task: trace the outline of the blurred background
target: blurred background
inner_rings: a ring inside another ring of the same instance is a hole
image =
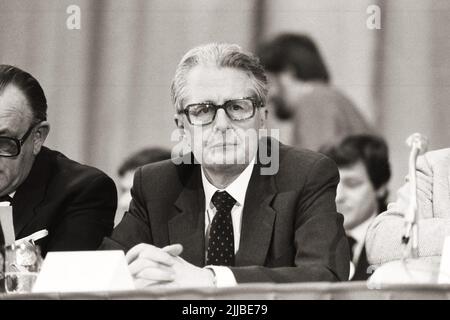
[[[282,32],[306,33],[316,41],[332,77],[332,82],[352,99],[366,119],[385,137],[389,144],[393,174],[390,189],[397,190],[407,172],[408,148],[404,141],[412,132],[421,132],[429,137],[431,149],[450,147],[450,2],[446,0],[313,0],[129,0],[125,1],[113,0],[0,0],[0,63],[15,65],[29,72],[39,80],[47,95],[49,120],[52,127],[47,145],[78,161],[98,167],[117,180],[119,164],[130,154],[145,147],[171,147],[176,143],[171,140],[174,110],[170,101],[169,88],[178,61],[189,48],[208,42],[234,42],[251,51],[260,43]],[[81,8],[81,30],[69,30],[65,22],[70,15],[65,11],[71,4]],[[371,4],[381,7],[381,29],[370,30],[365,24],[370,14],[366,11]],[[289,128],[273,119],[271,126],[281,128],[281,141],[289,143]]]

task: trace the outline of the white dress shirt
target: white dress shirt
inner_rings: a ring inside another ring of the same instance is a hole
[[[242,218],[242,214],[247,190],[255,162],[255,157],[241,174],[228,186],[224,189],[219,189],[217,188],[209,182],[202,167],[201,171],[202,179],[205,196],[205,237],[206,241],[205,248],[208,247],[210,225],[217,211],[211,200],[216,191],[226,191],[236,200],[236,204],[232,208],[231,212],[233,227],[235,255],[239,249]],[[214,271],[216,278],[216,286],[219,287],[231,286],[238,285],[232,272],[228,267],[220,266],[206,266]]]

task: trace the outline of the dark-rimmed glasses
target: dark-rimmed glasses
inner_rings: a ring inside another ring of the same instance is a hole
[[[19,155],[21,151],[22,146],[30,135],[32,131],[37,125],[38,124],[34,124],[30,126],[30,127],[23,136],[23,137],[19,139],[11,137],[4,136],[0,136],[0,156],[3,157],[15,157]]]
[[[261,107],[263,106],[256,98],[250,97],[246,97],[227,101],[221,105],[217,105],[211,102],[208,102],[192,104],[187,105],[183,110],[178,111],[179,114],[185,114],[190,124],[197,126],[203,126],[211,124],[215,119],[218,109],[223,109],[229,118],[233,121],[241,121],[249,119],[255,115],[255,111],[257,107]]]

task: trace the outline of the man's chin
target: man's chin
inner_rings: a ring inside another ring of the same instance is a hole
[[[234,154],[228,154],[224,153],[226,154],[216,154],[213,156],[207,156],[203,158],[202,166],[206,167],[210,167],[225,168],[231,166],[242,165],[250,162],[245,160],[245,157],[240,157],[233,153]]]

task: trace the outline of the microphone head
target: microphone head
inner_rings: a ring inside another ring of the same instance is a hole
[[[420,152],[417,154],[421,155],[425,153],[427,151],[428,147],[428,138],[425,136],[419,133],[414,133],[407,138],[406,143],[410,148],[414,148],[418,150]]]

